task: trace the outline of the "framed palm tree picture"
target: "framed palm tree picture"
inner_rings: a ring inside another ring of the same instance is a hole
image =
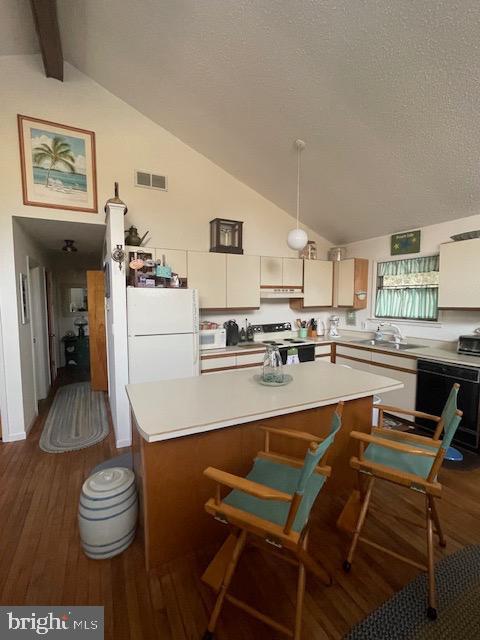
[[[95,147],[95,132],[25,116],[17,115],[18,120],[22,181],[23,203],[27,205],[97,213],[97,198]]]

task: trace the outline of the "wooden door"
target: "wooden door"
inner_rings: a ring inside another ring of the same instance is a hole
[[[258,256],[242,255],[227,255],[227,285],[226,306],[229,308],[260,308],[260,260]]]
[[[88,303],[89,337],[90,363],[91,386],[92,390],[101,391],[108,391],[108,384],[106,346],[105,313],[105,299],[104,276],[103,271],[87,271],[87,293]]]

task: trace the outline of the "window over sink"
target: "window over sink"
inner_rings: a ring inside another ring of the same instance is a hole
[[[377,266],[377,285],[375,309],[375,317],[380,318],[422,320],[436,321],[438,317],[439,256],[439,255],[381,262]]]

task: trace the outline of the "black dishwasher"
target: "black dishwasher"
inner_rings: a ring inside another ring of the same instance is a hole
[[[453,442],[473,450],[479,451],[480,429],[480,369],[477,368],[424,360],[418,360],[418,368],[416,402],[416,410],[440,416],[453,384],[457,381],[460,385],[458,400],[458,408],[463,411],[463,417]],[[417,418],[416,423],[431,431],[435,431],[435,423]]]

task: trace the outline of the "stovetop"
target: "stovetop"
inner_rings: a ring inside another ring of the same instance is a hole
[[[253,325],[254,337],[254,341],[257,342],[268,345],[268,344],[280,347],[291,347],[314,344],[311,340],[298,338],[296,331],[293,331],[291,323],[269,323],[271,324]]]

